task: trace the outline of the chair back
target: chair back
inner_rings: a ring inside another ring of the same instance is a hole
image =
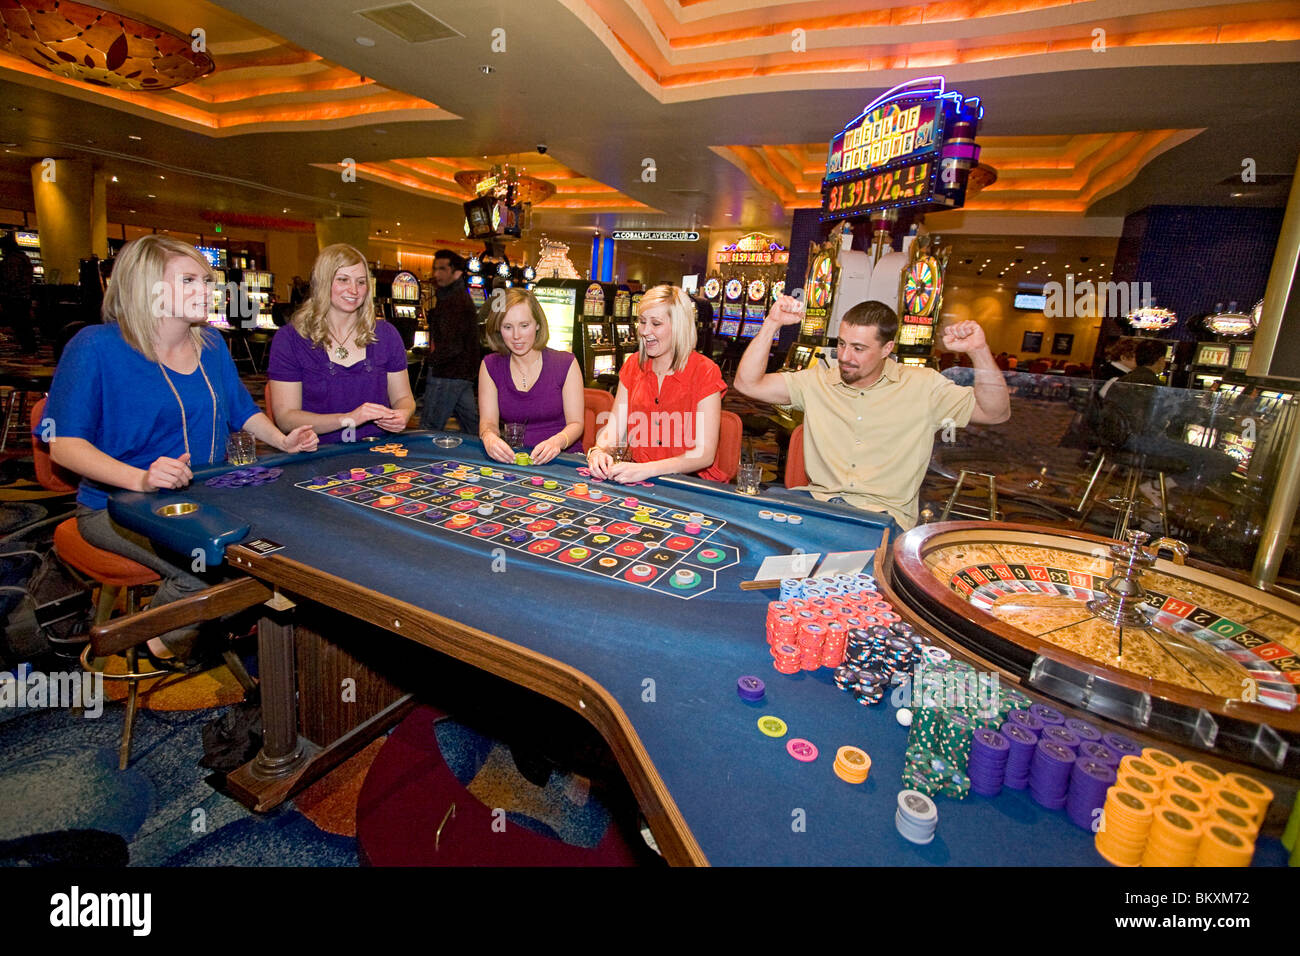
[[[718,442],[713,467],[723,474],[722,482],[732,482],[737,474],[743,439],[743,424],[736,412],[722,411],[720,415]]]
[[[800,487],[808,484],[808,476],[805,468],[804,449],[804,424],[800,423],[792,432],[787,452],[784,479],[785,487],[790,488]]]
[[[41,487],[53,492],[66,493],[73,493],[77,491],[79,480],[75,474],[55,464],[50,455],[48,444],[37,438],[47,400],[43,397],[31,409],[30,416],[31,442],[37,480]]]
[[[584,418],[583,447],[585,451],[594,447],[597,434],[604,423],[599,421],[599,416],[603,413],[609,413],[613,411],[614,396],[609,392],[602,389],[584,388]]]

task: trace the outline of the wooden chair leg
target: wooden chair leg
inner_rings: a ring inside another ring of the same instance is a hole
[[[119,749],[119,770],[125,770],[129,764],[133,730],[138,705],[139,679],[129,679],[123,727]],[[134,673],[137,669],[138,659],[138,649],[132,646],[125,653],[128,672]]]

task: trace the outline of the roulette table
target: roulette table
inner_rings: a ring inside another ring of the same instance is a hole
[[[644,487],[591,482],[580,458],[566,455],[545,466],[503,466],[487,459],[476,440],[445,449],[419,433],[399,436],[405,455],[369,442],[261,460],[249,484],[207,483],[230,470],[200,471],[187,489],[153,495],[119,492],[109,499],[112,517],[175,552],[229,568],[239,589],[258,591],[258,664],[265,733],[261,753],[226,778],[227,793],[256,810],[272,809],[413,712],[420,671],[466,665],[558,701],[588,721],[607,741],[665,858],[676,865],[1105,865],[1089,832],[1016,790],[997,797],[941,801],[934,837],[922,846],[903,838],[896,822],[909,736],[888,700],[869,707],[837,686],[832,668],[778,673],[766,634],[772,590],[743,589],[767,555],[878,549],[888,520],[811,499],[740,495],[728,486],[687,478],[658,479]],[[1260,840],[1255,864],[1277,865],[1286,859],[1280,842]],[[870,760],[868,777],[840,768],[840,755],[860,753]]]
[[[1300,608],[1278,593],[1258,590],[1208,565],[1184,564],[1181,559],[1154,559],[1147,548],[1133,579],[1140,583],[1129,617],[1117,622],[1106,610],[1107,587],[1123,587],[1126,549],[1107,539],[1076,532],[1057,532],[1040,527],[980,522],[953,522],[919,527],[896,541],[891,582],[905,602],[952,640],[1060,701],[1176,743],[1291,777],[1300,772],[1300,714],[1297,710],[1297,689],[1300,685]]]

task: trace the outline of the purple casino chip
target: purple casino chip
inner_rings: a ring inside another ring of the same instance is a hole
[[[1122,756],[1126,755],[1141,756],[1142,746],[1122,734],[1114,733],[1107,733],[1102,736],[1101,742],[1114,751]]]
[[[1046,725],[1044,721],[1029,710],[1013,710],[1008,714],[1007,722],[1014,724],[1037,734]]]
[[[1101,741],[1101,733],[1096,727],[1084,720],[1077,718],[1068,718],[1064,723],[1065,727],[1077,736],[1083,741]]]
[[[1029,749],[1037,745],[1039,737],[1032,730],[1008,719],[1002,726],[1000,731],[1007,739],[1013,751],[1017,749],[1017,745]]]
[[[1078,736],[1061,725],[1048,725],[1043,730],[1041,736],[1044,739],[1052,740],[1068,748],[1072,751],[1077,751],[1082,741]]]
[[[1044,724],[1063,724],[1065,721],[1065,716],[1059,711],[1042,703],[1036,703],[1031,705],[1029,709],[1030,713],[1042,720]]]
[[[1117,768],[1121,759],[1120,755],[1104,744],[1098,741],[1085,740],[1080,746],[1078,752],[1081,757],[1085,756]]]
[[[741,699],[752,702],[760,701],[765,695],[765,683],[756,676],[747,675],[740,677],[737,681],[737,692]]]
[[[1010,742],[1002,733],[988,728],[977,728],[972,735],[971,761],[975,761],[977,757],[999,763],[1003,763],[1010,757]]]
[[[1040,754],[1044,765],[1055,768],[1053,772],[1059,771],[1063,776],[1068,773],[1076,759],[1075,755],[1069,748],[1058,742],[1045,738],[1040,740],[1035,750],[1035,766],[1039,763]]]

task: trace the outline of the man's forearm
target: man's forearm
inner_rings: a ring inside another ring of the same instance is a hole
[[[738,364],[734,380],[735,387],[742,392],[746,392],[746,385],[753,385],[766,374],[768,357],[773,339],[781,327],[779,323],[771,322],[765,320],[757,333],[746,348]]]
[[[974,390],[976,405],[985,418],[1003,422],[1010,418],[1010,406],[1009,393],[1003,373],[997,366],[990,349],[985,347],[979,350],[969,353],[974,371]]]

